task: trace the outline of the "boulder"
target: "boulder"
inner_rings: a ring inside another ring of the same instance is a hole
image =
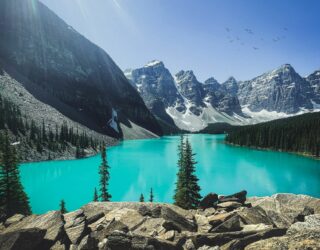
[[[113,231],[107,238],[106,245],[107,249],[114,250],[125,250],[132,249],[131,240],[132,240],[132,236],[130,236],[130,235],[120,231]]]
[[[215,193],[210,193],[207,195],[200,201],[199,206],[200,208],[205,209],[213,207],[217,204],[218,200],[218,195]]]
[[[121,222],[114,219],[107,224],[100,224],[100,226],[98,226],[96,230],[91,233],[90,236],[98,241],[101,241],[109,235],[113,233],[114,231],[118,231],[126,233],[130,232],[129,231],[128,226]]]
[[[205,245],[201,247],[196,250],[220,250],[220,247],[218,246],[209,246]]]
[[[228,249],[237,250],[241,250],[245,248],[248,245],[252,243],[260,240],[269,238],[282,236],[286,234],[286,229],[278,229],[274,228],[276,229],[270,229],[262,231],[257,232],[254,234],[246,236],[245,237],[233,240],[226,244],[221,247],[221,250],[230,250]]]
[[[191,239],[187,239],[184,244],[183,246],[183,250],[196,250],[196,248],[192,240]]]
[[[205,233],[209,232],[212,227],[209,223],[209,221],[207,217],[202,215],[197,214],[196,213],[195,218],[198,228],[198,232]]]
[[[314,214],[314,209],[310,207],[306,206],[303,211],[302,211],[294,218],[294,222],[299,222],[297,221],[303,222],[305,220],[305,216],[311,215]]]
[[[90,236],[91,235],[86,235],[81,241],[78,246],[78,249],[76,250],[87,250],[96,249],[97,245],[98,245],[98,241]]]
[[[113,210],[111,211],[105,215],[105,219],[108,221],[117,220],[115,221],[120,221],[124,224],[128,226],[129,230],[134,230],[142,224],[146,219],[146,218],[141,215],[137,210],[125,208],[121,208],[123,209]]]
[[[240,223],[240,217],[237,215],[235,215],[228,219],[224,221],[224,222],[217,226],[212,228],[210,231],[211,232],[228,232],[237,231],[241,230]]]
[[[167,230],[163,227],[163,223],[166,221],[162,218],[147,218],[146,221],[133,231],[135,234],[147,236],[157,236],[166,232]]]
[[[257,224],[253,224],[245,225],[242,226],[242,231],[248,232],[253,231],[259,231],[271,229],[274,227],[272,225],[268,225],[261,223]]]
[[[197,231],[197,226],[194,222],[187,219],[184,216],[168,207],[162,207],[161,210],[161,217],[172,225],[174,225],[173,228],[172,228],[168,230],[185,231],[189,231],[193,232]]]
[[[267,210],[269,211],[266,211],[267,217],[272,220],[273,224],[278,228],[288,228],[293,222],[294,218],[291,216],[286,214],[282,214],[271,210]]]
[[[288,234],[299,233],[303,233],[311,231],[318,232],[320,233],[320,214],[313,214],[315,215],[310,215],[305,217],[305,221],[303,222],[297,222],[291,225],[288,230]]]
[[[20,221],[24,218],[25,218],[25,215],[20,214],[16,214],[12,216],[5,221],[4,225],[7,227],[11,225],[12,224],[16,223]]]
[[[64,214],[65,225],[64,226],[66,233],[72,244],[76,244],[75,245],[79,244],[81,240],[85,235],[89,234],[90,231],[87,224],[86,217],[83,211],[84,210],[79,209],[79,210]]]
[[[230,201],[226,201],[228,202],[223,202],[218,204],[217,207],[218,211],[219,210],[231,211],[238,208],[242,206],[242,204],[238,202]]]
[[[96,222],[97,221],[105,216],[106,215],[102,212],[94,214],[93,215],[92,213],[90,217],[87,217],[87,222],[89,225]]]
[[[58,241],[49,249],[52,250],[67,250],[67,248],[64,244],[59,241]]]
[[[219,213],[221,214],[216,214],[208,217],[208,220],[209,224],[215,227],[221,224],[228,219],[235,215],[235,213]]]
[[[257,206],[258,207],[246,208],[242,209],[241,211],[237,211],[237,213],[241,218],[245,225],[246,224],[258,224],[262,223],[268,225],[274,225],[273,221],[269,218],[267,214],[261,207]]]
[[[64,244],[69,244],[69,240],[65,232],[64,227],[64,222],[60,211],[50,211],[45,214],[39,215],[33,215],[26,217],[22,220],[18,222],[11,225],[2,232],[3,233],[13,232],[24,229],[32,229],[36,228],[46,230],[46,233],[43,239],[47,240],[50,246],[57,241],[61,241]]]
[[[208,217],[215,214],[216,213],[216,209],[214,208],[208,208],[204,210],[203,213],[204,216]]]
[[[7,250],[17,250],[21,249],[26,250],[41,250],[43,246],[47,246],[44,242],[44,237],[46,233],[46,230],[33,228],[31,229],[23,229],[12,232],[4,233],[5,234],[0,234],[0,249]]]
[[[169,230],[171,231],[168,231],[163,234],[158,236],[158,238],[164,240],[173,241],[177,232],[173,230]]]
[[[224,202],[231,201],[238,202],[244,204],[246,200],[247,191],[243,190],[244,191],[241,191],[237,193],[231,195],[225,196],[220,196],[219,199],[219,203]]]
[[[140,207],[139,206],[138,212],[143,216],[152,216],[152,213],[150,208],[144,205]]]

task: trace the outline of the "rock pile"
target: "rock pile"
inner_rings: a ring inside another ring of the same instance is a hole
[[[246,192],[245,191],[229,196],[219,196],[215,194],[209,194],[201,202],[201,208],[194,210],[184,210],[173,205],[160,203],[118,202],[96,202],[87,204],[80,209],[63,215],[57,211],[52,211],[42,215],[33,215],[26,217],[17,214],[0,224],[0,249],[24,249],[41,250],[48,249],[57,250],[70,249],[74,250],[97,249],[123,250],[134,249],[180,249],[191,250],[264,249],[320,249],[320,200],[309,196],[288,194],[278,194],[268,197],[246,199]]]

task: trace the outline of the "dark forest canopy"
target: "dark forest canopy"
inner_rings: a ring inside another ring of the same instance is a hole
[[[239,127],[229,132],[226,138],[227,142],[243,146],[254,147],[294,152],[305,154],[318,157],[320,156],[320,112],[310,113],[292,117],[267,122],[254,125]]]

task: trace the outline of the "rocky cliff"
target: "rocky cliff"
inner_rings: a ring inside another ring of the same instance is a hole
[[[0,227],[0,249],[118,249],[199,249],[203,250],[236,249],[320,249],[320,200],[306,195],[276,194],[270,197],[255,197],[244,200],[239,197],[218,197],[213,193],[204,198],[202,204],[203,208],[196,210],[185,210],[170,204],[156,203],[100,202],[90,203],[75,211],[63,215],[58,211],[52,211],[42,215],[33,215],[26,217],[19,215],[15,215],[2,223]]]

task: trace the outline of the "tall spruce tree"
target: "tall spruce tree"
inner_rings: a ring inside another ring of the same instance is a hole
[[[184,137],[182,134],[180,137],[180,142],[178,146],[178,169],[176,187],[174,197],[173,197],[175,202],[173,203],[176,205],[183,208],[187,208],[186,206],[187,202],[187,198],[186,191],[187,193],[186,186],[186,181],[185,160],[185,146]]]
[[[65,201],[62,199],[60,202],[60,212],[63,214],[67,213],[68,211],[67,212]]]
[[[145,195],[141,194],[139,200],[140,202],[144,202],[144,196]]]
[[[198,183],[199,180],[196,175],[196,165],[197,163],[194,158],[195,154],[193,153],[191,145],[187,137],[185,147],[185,168],[187,180],[186,184],[187,196],[187,202],[188,208],[197,208],[202,197],[201,197],[200,193],[201,189]]]
[[[106,154],[106,147],[104,143],[101,148],[101,155],[102,161],[99,169],[100,181],[100,195],[101,201],[110,201],[111,197],[111,193],[110,195],[108,191],[109,179],[110,179],[109,168],[110,168],[107,163]]]
[[[196,169],[195,167],[196,163],[194,159],[195,154],[192,152],[192,148],[188,138],[184,142],[184,138],[185,137],[181,136],[180,141],[178,148],[178,169],[176,187],[174,197],[175,205],[179,206],[185,209],[189,209],[196,208],[199,203],[201,198],[200,191],[200,187],[198,184],[198,179],[195,173]]]
[[[153,202],[154,201],[154,197],[153,190],[151,187],[150,192],[149,202]]]
[[[28,198],[20,181],[20,175],[18,165],[18,159],[16,151],[14,147],[10,143],[8,134],[6,133],[4,137],[4,141],[3,145],[2,154],[0,158],[0,206],[7,216],[10,216],[18,213],[27,215],[31,214],[31,210]]]
[[[96,187],[94,190],[93,201],[96,202],[98,201],[98,195]]]

